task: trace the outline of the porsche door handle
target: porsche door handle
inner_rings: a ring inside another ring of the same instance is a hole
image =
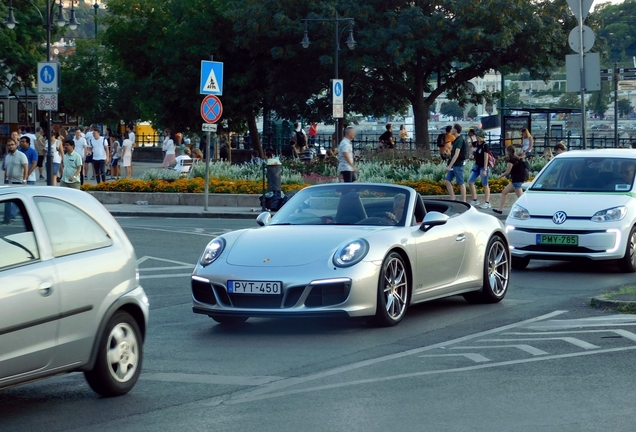
[[[466,238],[465,234],[460,234],[456,237],[456,241],[458,242],[462,242],[466,240]]]
[[[50,296],[52,292],[53,284],[50,282],[42,282],[39,287],[39,294],[45,297]]]

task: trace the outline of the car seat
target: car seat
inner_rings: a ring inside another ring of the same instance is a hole
[[[354,224],[362,220],[367,218],[367,215],[359,195],[357,192],[351,191],[341,197],[339,203],[335,219],[335,223],[340,224]]]

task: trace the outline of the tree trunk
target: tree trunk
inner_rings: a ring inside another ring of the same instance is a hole
[[[259,136],[256,118],[256,112],[252,110],[247,117],[248,128],[250,135],[252,144],[254,150],[258,152],[261,158],[264,158],[264,155],[261,143],[260,134]]]
[[[422,93],[415,95],[416,99],[413,104],[416,143],[417,149],[423,151],[423,156],[428,159],[431,155],[428,127],[430,103],[427,103]]]

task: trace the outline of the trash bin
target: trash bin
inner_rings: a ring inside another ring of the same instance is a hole
[[[268,186],[268,191],[273,192],[281,192],[282,190],[281,181],[281,177],[282,165],[266,165],[266,174]]]

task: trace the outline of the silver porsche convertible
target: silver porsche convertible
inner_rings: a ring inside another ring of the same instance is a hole
[[[494,217],[482,213],[462,202],[424,199],[412,188],[384,184],[340,183],[309,187],[299,192],[273,216],[265,212],[256,219],[260,227],[227,233],[211,241],[204,250],[191,278],[194,313],[205,314],[222,324],[238,324],[251,317],[331,316],[372,317],[378,325],[389,326],[398,324],[404,317],[409,305],[448,296],[462,295],[470,302],[496,303],[503,299],[509,287],[510,263],[508,240],[502,223]]]

